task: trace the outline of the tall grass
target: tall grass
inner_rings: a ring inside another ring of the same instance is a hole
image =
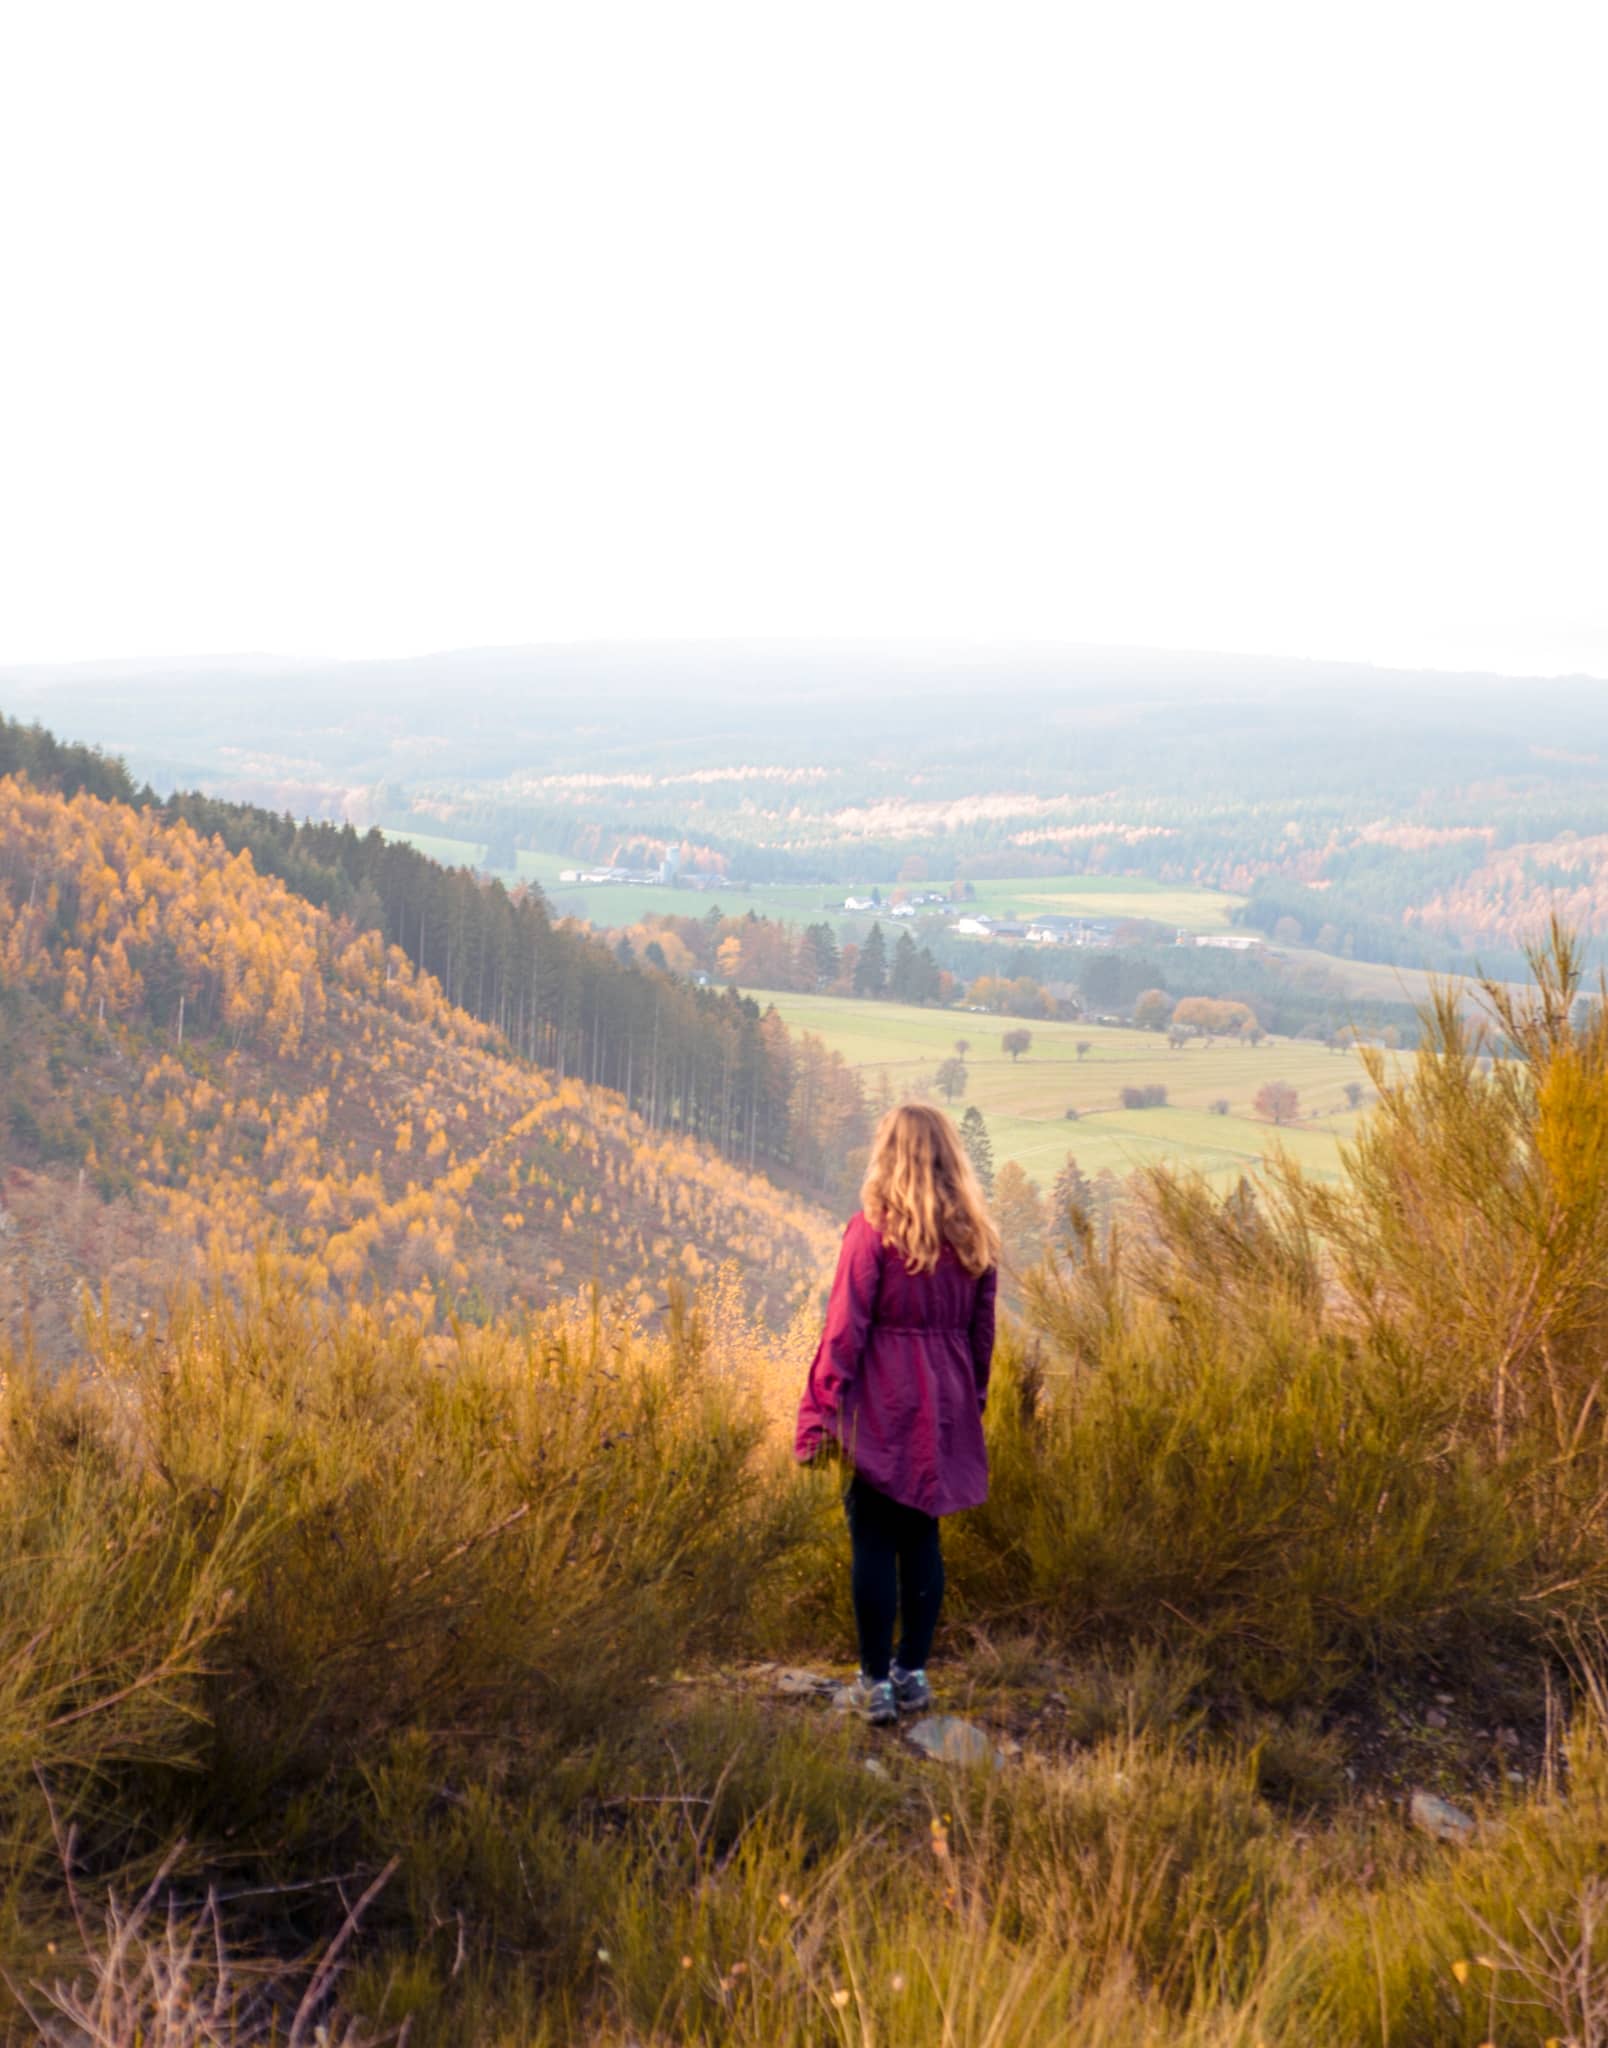
[[[693,1323],[652,1344],[597,1315],[552,1319],[527,1334],[465,1328],[445,1355],[412,1329],[306,1301],[265,1266],[255,1298],[186,1304],[159,1337],[97,1332],[98,1373],[56,1386],[18,1367],[7,1372],[0,1415],[0,1801],[5,1813],[1,1942],[15,1960],[62,1932],[62,1897],[45,1882],[62,1828],[76,1824],[87,1872],[137,1869],[185,1838],[181,1880],[216,1858],[263,1901],[258,1923],[290,1954],[317,1937],[340,1889],[393,1852],[379,1823],[410,1772],[429,1788],[419,1850],[436,1855],[437,1821],[464,1798],[527,1808],[538,1821],[562,1810],[564,1770],[582,1785],[585,1753],[634,1728],[671,1665],[727,1645],[812,1511],[804,1495],[762,1485],[758,1402],[713,1368]],[[408,1870],[377,1915],[397,1914],[417,1889]]]
[[[1057,1678],[1067,1737],[1037,1739],[1005,1774],[946,1771],[814,1709],[782,1709],[729,1674],[758,1655],[847,1655],[846,1552],[835,1476],[795,1473],[785,1454],[788,1373],[730,1301],[682,1306],[653,1337],[603,1309],[427,1341],[406,1323],[328,1309],[265,1266],[251,1300],[189,1302],[148,1337],[96,1331],[97,1371],[57,1387],[13,1363],[0,1390],[0,1929],[11,2037],[244,2044],[327,2023],[334,2038],[480,2044],[921,2044],[1013,2048],[1083,2039],[1128,2048],[1357,2048],[1608,2039],[1608,1685],[1580,1648],[1608,1623],[1608,1451],[1601,1384],[1608,1237],[1608,1026],[1574,1016],[1575,967],[1560,939],[1528,1011],[1501,1004],[1483,1048],[1444,1005],[1414,1066],[1381,1087],[1338,1193],[1285,1168],[1224,1203],[1190,1179],[1154,1174],[1144,1212],[1037,1273],[1024,1328],[1006,1334],[989,1410],[993,1497],[949,1528],[951,1670],[970,1631],[997,1650],[959,1675],[987,1703],[1008,1667]],[[1393,1800],[1351,1796],[1324,1706],[1434,1679],[1471,1698],[1541,1684],[1542,1663],[1573,1698],[1573,1724],[1543,1780],[1481,1802],[1472,1838],[1445,1846],[1407,1829]],[[1305,1759],[1324,1796],[1288,1804]]]
[[[992,1427],[993,1494],[953,1547],[955,1583],[979,1613],[1011,1608],[1067,1641],[1093,1636],[1174,1640],[1205,1659],[1213,1679],[1263,1704],[1312,1703],[1383,1673],[1440,1666],[1475,1678],[1489,1663],[1540,1651],[1561,1630],[1608,1610],[1608,1005],[1578,1009],[1578,961],[1565,935],[1555,932],[1528,1003],[1492,986],[1488,1028],[1470,1026],[1450,990],[1436,999],[1415,1062],[1399,1076],[1370,1059],[1380,1104],[1347,1154],[1348,1178],[1336,1189],[1281,1161],[1262,1188],[1221,1200],[1197,1178],[1153,1170],[1142,1209],[1105,1241],[1085,1227],[1069,1256],[1043,1265],[1028,1284],[1029,1341],[1005,1352]]]

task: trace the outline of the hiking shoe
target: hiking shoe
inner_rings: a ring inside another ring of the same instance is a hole
[[[873,1681],[862,1671],[841,1697],[844,1705],[852,1711],[858,1712],[874,1726],[890,1725],[897,1720],[899,1711],[892,1681]]]
[[[923,1668],[908,1672],[896,1662],[891,1666],[890,1681],[898,1711],[904,1713],[924,1712],[931,1708],[934,1698]]]

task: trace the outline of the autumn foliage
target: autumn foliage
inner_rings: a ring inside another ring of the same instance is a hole
[[[496,1031],[453,1006],[398,948],[318,909],[189,826],[81,792],[67,799],[11,777],[0,781],[0,1031],[10,1048],[13,1125],[34,1141],[36,1170],[13,1176],[11,1208],[64,1243],[69,1262],[92,1289],[109,1280],[124,1300],[147,1299],[173,1278],[245,1275],[268,1240],[309,1289],[380,1298],[419,1315],[529,1308],[600,1279],[649,1314],[663,1308],[667,1278],[694,1280],[731,1260],[752,1273],[779,1315],[812,1286],[832,1244],[823,1216],[673,1130],[653,1129],[616,1094],[512,1058]],[[789,1044],[778,1022],[777,1056],[790,1060],[823,1174],[865,1110],[822,1048]],[[107,1271],[106,1243],[129,1204],[154,1227]],[[76,1195],[50,1193],[76,1167]]]

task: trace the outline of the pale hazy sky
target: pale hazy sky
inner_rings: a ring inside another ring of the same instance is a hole
[[[375,654],[559,638],[728,635],[1059,638],[1608,674],[1608,127],[1602,107],[1608,12],[1602,5],[1114,0],[1056,5],[566,0],[550,5],[271,0],[41,0],[4,9],[0,52],[0,661],[222,650]]]

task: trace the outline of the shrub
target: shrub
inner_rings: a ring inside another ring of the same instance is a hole
[[[427,1784],[490,1773],[539,1821],[555,1812],[566,1753],[629,1732],[672,1662],[750,1639],[755,1592],[813,1525],[811,1491],[768,1483],[759,1400],[719,1368],[700,1320],[685,1316],[652,1345],[596,1315],[553,1316],[529,1333],[470,1328],[427,1342],[415,1326],[305,1302],[266,1271],[254,1300],[187,1307],[160,1341],[136,1343],[98,1332],[103,1374],[92,1387],[47,1387],[20,1371],[5,1380],[0,1501],[0,1795],[8,1815],[0,1896],[15,1901],[58,1856],[47,1799],[64,1827],[81,1818],[93,1866],[158,1852],[173,1837],[230,1842],[235,1866],[318,1876],[347,1869],[379,1785],[409,1757]],[[404,1911],[421,1834],[374,1845],[405,1860],[390,1916]],[[0,1924],[10,1955],[27,1943]]]
[[[990,1417],[993,1487],[989,1503],[961,1525],[951,1550],[952,1584],[971,1609],[1025,1608],[1062,1641],[1172,1639],[1208,1660],[1215,1682],[1258,1702],[1316,1701],[1383,1669],[1415,1669],[1432,1657],[1471,1668],[1524,1642],[1579,1594],[1580,1518],[1561,1524],[1550,1510],[1547,1447],[1538,1443],[1498,1459],[1488,1436],[1470,1425],[1462,1375],[1329,1325],[1316,1250],[1296,1214],[1260,1211],[1248,1189],[1225,1204],[1202,1183],[1151,1173],[1143,1216],[1131,1230],[1029,1276],[1028,1309],[1042,1348],[1036,1386],[1013,1347],[1004,1347]],[[1608,1546],[1599,1508],[1590,1541],[1600,1559]]]
[[[1293,1085],[1285,1081],[1275,1080],[1263,1084],[1256,1092],[1253,1105],[1257,1115],[1278,1125],[1293,1121],[1299,1113],[1299,1093]]]
[[[1165,1084],[1154,1083],[1139,1085],[1126,1085],[1119,1091],[1122,1107],[1129,1110],[1165,1106],[1168,1099],[1168,1090]]]

